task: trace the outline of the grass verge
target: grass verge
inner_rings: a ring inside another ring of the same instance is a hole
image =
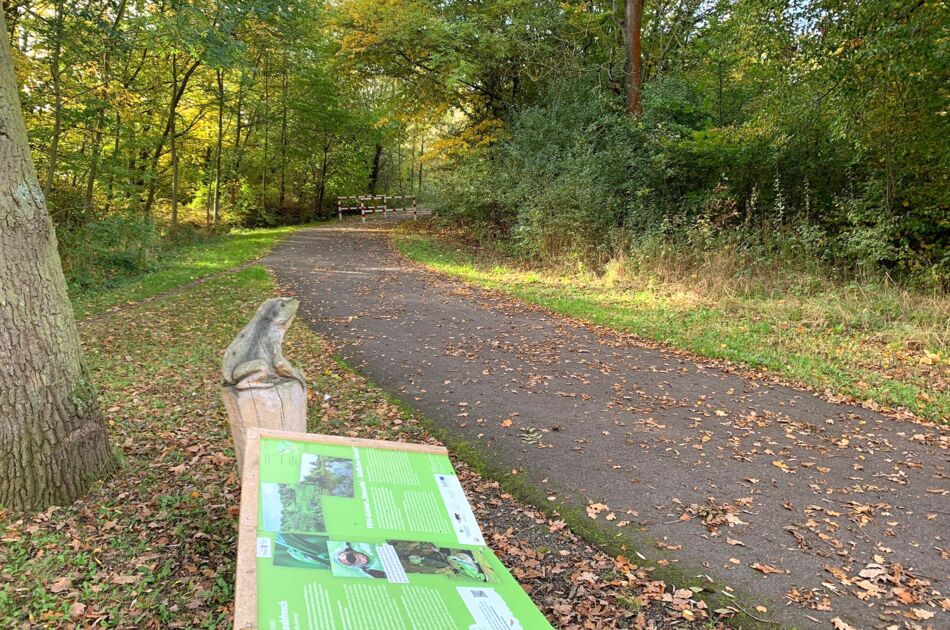
[[[454,235],[434,231],[422,225],[404,225],[396,232],[396,245],[403,254],[433,270],[453,275],[476,285],[502,291],[555,312],[652,340],[692,353],[769,371],[783,378],[837,396],[852,398],[873,409],[905,409],[926,420],[950,422],[950,300],[920,297],[916,302],[904,295],[898,300],[893,291],[850,285],[794,294],[746,296],[717,294],[687,280],[675,283],[652,277],[633,276],[615,268],[600,276],[585,273],[527,268],[503,257],[491,256],[461,242]]]
[[[184,246],[162,259],[159,268],[151,272],[121,279],[112,287],[88,292],[72,291],[71,296],[77,319],[81,319],[102,313],[119,305],[140,301],[154,296],[189,282],[222,272],[266,254],[277,243],[288,235],[304,226],[289,226],[276,228],[239,230],[198,243]]]

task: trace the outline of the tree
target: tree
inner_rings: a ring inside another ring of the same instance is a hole
[[[642,102],[641,97],[643,76],[641,43],[643,0],[627,0],[623,25],[624,40],[627,59],[627,111],[631,114],[638,116],[642,113]]]
[[[52,86],[54,97],[54,127],[49,152],[48,168],[43,190],[44,197],[48,198],[52,189],[52,183],[56,169],[58,154],[58,148],[62,124],[62,94],[60,65],[62,45],[64,12],[63,8],[64,0],[57,0],[56,4],[51,37],[53,41],[50,59]]]
[[[105,425],[82,356],[77,329],[68,297],[52,224],[32,161],[19,100],[8,34],[3,15],[0,11],[0,148],[0,354],[0,447],[0,506],[16,509],[36,509],[73,501],[114,466]]]

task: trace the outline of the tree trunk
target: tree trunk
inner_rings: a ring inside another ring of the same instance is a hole
[[[330,141],[328,138],[323,147],[317,203],[317,209],[318,216],[322,216],[325,199],[326,184],[327,180],[328,158],[331,145]]]
[[[173,108],[170,117],[170,146],[172,171],[171,194],[171,229],[172,233],[176,232],[178,221],[178,166],[177,133],[176,129],[177,123],[177,115]],[[174,52],[172,55],[172,103],[174,101],[177,90],[178,77],[177,66],[177,56]]]
[[[214,175],[211,169],[212,147],[206,147],[203,163],[203,172],[205,175],[205,181],[208,188],[208,193],[205,197],[204,205],[206,217],[206,228],[210,229],[212,224],[211,211],[212,213],[212,205],[211,186],[213,186]]]
[[[242,117],[244,93],[243,86],[244,77],[243,71],[238,83],[235,119],[235,138],[231,162],[229,189],[230,202],[232,207],[236,204],[237,200],[239,183],[239,176],[241,157],[241,146]]]
[[[105,110],[104,106],[100,106],[97,111],[96,124],[93,141],[92,151],[84,198],[84,206],[88,216],[92,217],[93,207],[93,200],[95,183],[98,173],[98,165],[101,153],[101,146],[105,121]]]
[[[266,210],[267,183],[267,171],[269,166],[268,157],[269,113],[269,74],[268,69],[269,65],[265,57],[264,69],[263,67],[264,77],[263,127],[263,156],[261,172],[261,206],[262,210]]]
[[[218,69],[216,73],[218,92],[217,138],[215,160],[213,210],[213,223],[215,227],[218,225],[220,216],[220,205],[221,197],[220,193],[221,179],[221,170],[223,135],[223,119],[225,102],[224,83],[224,69]]]
[[[54,127],[49,150],[47,172],[43,190],[44,197],[48,200],[52,189],[52,184],[58,160],[58,146],[61,133],[62,117],[62,93],[60,63],[62,45],[63,25],[64,16],[63,11],[64,0],[57,0],[55,7],[53,30],[54,41],[50,59],[51,69],[51,79],[54,101]]]
[[[641,99],[642,85],[642,56],[641,43],[643,0],[627,0],[626,4],[624,24],[624,39],[627,56],[627,111],[631,114],[638,116],[642,113],[642,103]]]
[[[85,209],[91,218],[93,210],[93,198],[96,179],[98,175],[98,168],[102,150],[102,143],[105,127],[106,104],[105,102],[108,97],[110,83],[112,78],[111,63],[111,55],[112,45],[116,44],[116,38],[120,24],[123,18],[126,2],[122,0],[117,7],[116,14],[111,29],[109,39],[109,46],[103,55],[102,92],[100,96],[101,102],[97,109],[96,122],[89,173],[86,184],[85,201]]]
[[[285,204],[286,188],[286,164],[288,120],[288,106],[287,102],[288,94],[288,83],[287,58],[285,54],[284,59],[282,78],[282,114],[280,144],[280,174],[279,197],[279,206],[282,210]]]
[[[106,187],[106,203],[104,209],[105,214],[109,214],[114,197],[115,168],[118,163],[120,146],[122,123],[121,114],[116,111],[115,118],[115,128],[113,140],[112,162],[112,166],[109,170]]]
[[[418,179],[417,194],[422,194],[423,178],[423,163],[424,147],[425,139],[423,138],[420,144],[419,164],[418,171]]]
[[[70,504],[114,466],[106,429],[83,359],[77,330],[67,293],[53,228],[30,155],[4,19],[0,11],[0,117],[0,327],[0,417],[0,507],[21,510],[39,510],[54,504]]]
[[[379,177],[381,161],[383,150],[382,144],[376,144],[374,154],[369,180],[369,193],[375,196]]]
[[[158,175],[158,164],[166,141],[172,129],[177,112],[177,106],[184,93],[190,78],[201,62],[200,58],[194,60],[182,76],[180,84],[177,80],[177,75],[173,81],[172,98],[169,107],[168,117],[161,136],[152,156],[150,167],[153,176],[149,182],[147,196],[144,208],[144,216],[146,220],[150,219],[151,210],[155,197]]]

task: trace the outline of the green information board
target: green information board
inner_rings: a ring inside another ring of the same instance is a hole
[[[249,430],[243,484],[234,627],[272,629],[344,629],[391,630],[402,629],[531,630],[551,627],[513,577],[488,548],[444,448],[314,435]]]

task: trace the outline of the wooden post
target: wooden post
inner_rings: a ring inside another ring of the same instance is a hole
[[[307,430],[306,422],[307,398],[304,386],[294,379],[282,379],[271,388],[238,389],[232,386],[221,387],[221,398],[227,412],[239,471],[243,471],[243,465],[246,442],[246,432],[249,428],[291,431],[301,433]]]
[[[271,298],[262,304],[253,318],[229,345],[223,360],[221,398],[227,412],[239,471],[243,471],[247,429],[281,430],[305,433],[307,429],[307,397],[304,375],[283,357],[281,349],[284,334],[294,319],[298,306],[297,300],[290,298]]]
[[[361,215],[361,220],[364,225],[366,221],[365,215],[366,213],[366,207],[364,202],[362,198],[359,198],[360,209]]]
[[[417,219],[417,198],[416,196],[412,196],[412,200],[413,218],[414,220]]]
[[[342,212],[342,206],[340,198],[338,197],[337,201],[338,213],[338,217],[341,221],[343,217]]]

